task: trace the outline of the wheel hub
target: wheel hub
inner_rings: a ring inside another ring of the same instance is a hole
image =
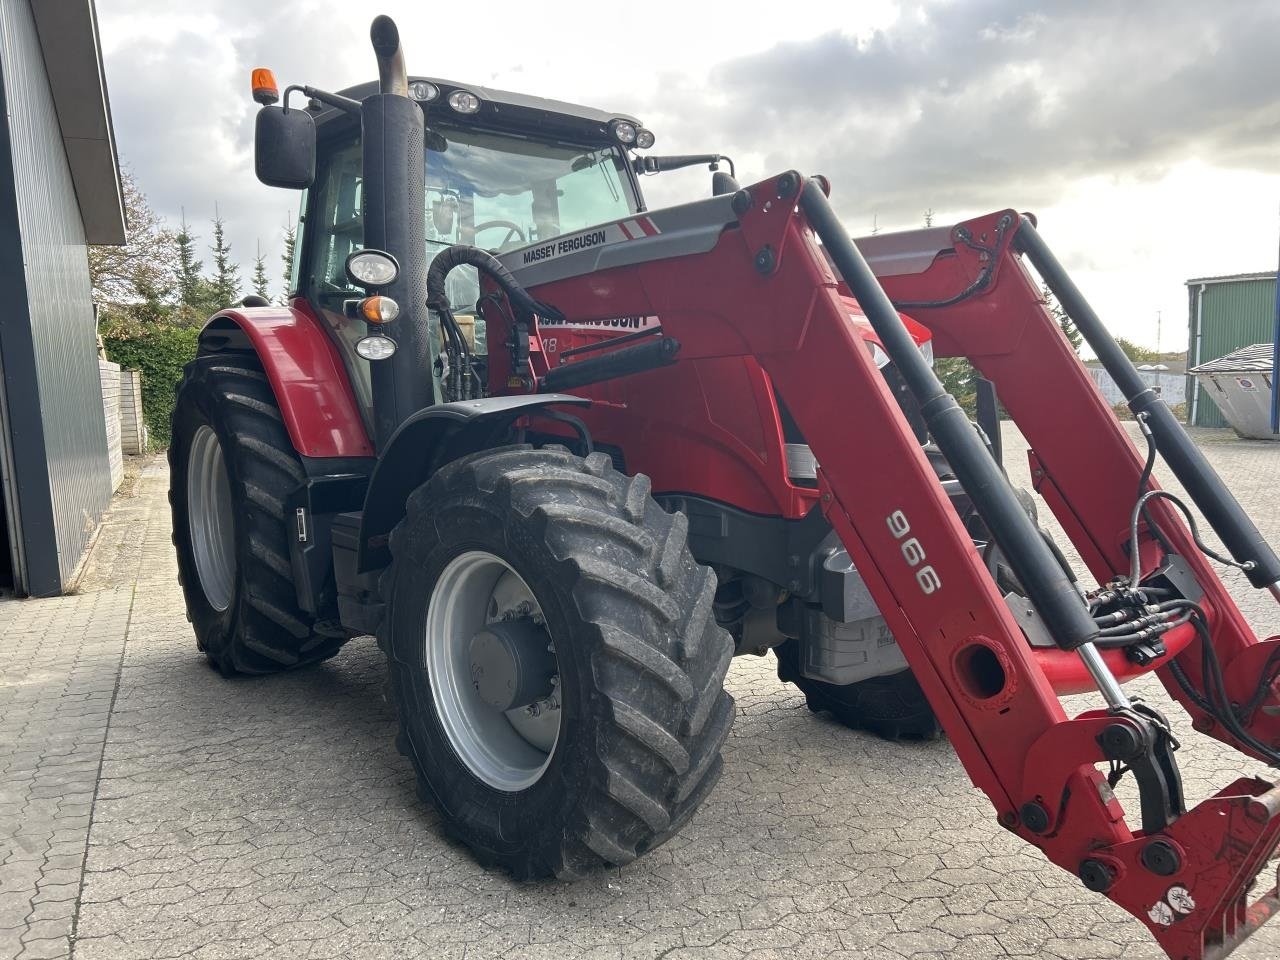
[[[483,701],[501,712],[528,706],[548,697],[553,691],[552,679],[556,672],[556,661],[546,631],[528,618],[492,622],[472,635],[470,646],[470,673],[474,687]]]
[[[559,737],[561,718],[558,663],[540,606],[525,580],[505,561],[488,551],[474,550],[460,554],[445,566],[432,589],[424,631],[424,663],[437,717],[452,747],[473,775],[495,789],[510,792],[522,791],[536,782],[547,768]]]

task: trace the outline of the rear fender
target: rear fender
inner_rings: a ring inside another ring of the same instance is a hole
[[[213,355],[221,351],[252,349],[260,360],[279,405],[284,424],[297,453],[310,458],[371,457],[375,453],[363,421],[342,358],[305,301],[297,300],[292,305],[228,309],[217,313],[200,333],[200,355]]]
[[[462,456],[498,445],[516,420],[542,407],[567,404],[585,406],[590,404],[590,399],[558,394],[494,397],[436,405],[419,411],[404,422],[391,437],[373,472],[365,499],[357,564],[358,573],[385,566],[391,561],[388,540],[390,532],[405,514],[407,497],[440,467]]]

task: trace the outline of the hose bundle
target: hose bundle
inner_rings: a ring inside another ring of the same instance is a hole
[[[534,299],[518,282],[507,268],[492,254],[471,245],[454,244],[434,256],[427,275],[427,306],[439,317],[447,362],[445,391],[453,399],[472,399],[480,394],[475,382],[472,351],[454,315],[447,293],[446,282],[449,273],[458,266],[470,265],[492,279],[507,297],[519,322],[528,325],[535,315],[555,321],[564,321],[564,315],[554,307]]]

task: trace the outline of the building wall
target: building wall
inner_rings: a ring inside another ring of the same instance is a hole
[[[1275,312],[1276,280],[1262,279],[1208,284],[1203,292],[1200,307],[1200,340],[1198,357],[1195,342],[1195,295],[1199,289],[1193,285],[1192,318],[1192,342],[1190,347],[1189,366],[1219,358],[1243,346],[1272,342]],[[1206,391],[1200,389],[1194,424],[1198,426],[1225,427],[1227,422]]]
[[[96,333],[83,227],[29,0],[0,0],[0,62],[7,119],[7,168],[0,175],[8,178],[20,238],[26,314],[8,317],[2,342],[7,426],[12,443],[10,463],[16,483],[30,592],[57,593],[75,568],[112,494],[97,360]]]

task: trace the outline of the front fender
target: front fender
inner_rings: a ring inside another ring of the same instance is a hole
[[[360,573],[387,565],[391,561],[387,537],[404,515],[409,494],[441,466],[459,457],[491,447],[500,442],[514,421],[538,408],[555,404],[590,405],[590,399],[561,394],[494,397],[436,405],[419,411],[399,426],[388,442],[370,480],[363,513],[357,567]]]
[[[285,427],[297,453],[312,458],[371,457],[375,452],[362,419],[342,357],[304,300],[296,300],[292,305],[226,309],[215,315],[200,333],[200,354],[207,355],[230,349],[252,349],[259,358],[278,403]]]

